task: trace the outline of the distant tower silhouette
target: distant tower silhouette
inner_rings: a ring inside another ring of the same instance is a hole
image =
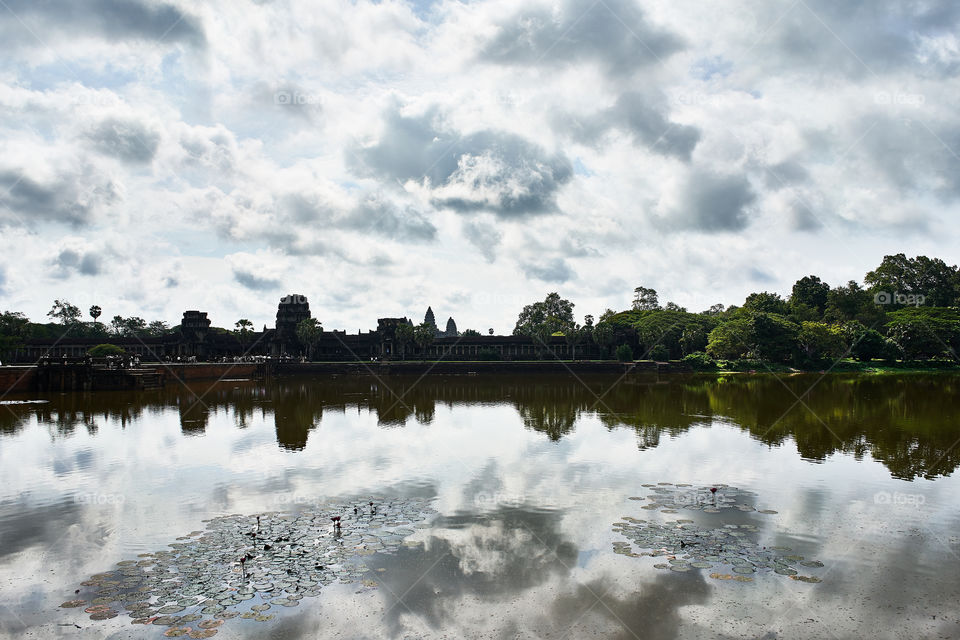
[[[453,318],[449,316],[446,326],[445,336],[450,337],[454,337],[458,336],[458,332],[456,324]]]
[[[437,326],[432,308],[428,306],[424,319],[424,323],[432,327],[435,334],[439,334],[439,330]]]

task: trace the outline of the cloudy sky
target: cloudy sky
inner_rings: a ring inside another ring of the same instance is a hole
[[[556,291],[576,302],[576,315],[626,308],[638,284],[697,311],[715,302],[740,303],[751,290],[787,291],[796,278],[815,272],[833,285],[861,277],[888,253],[926,254],[960,262],[957,225],[960,197],[960,4],[952,0],[475,0],[82,0],[0,0],[0,309],[21,310],[39,321],[56,297],[116,314],[177,322],[184,308],[206,309],[216,325],[229,326],[241,316],[272,326],[277,300],[286,293],[303,293],[326,328],[371,329],[379,316],[409,315],[419,321],[429,303],[442,323],[452,314],[460,326],[509,332],[522,305]]]

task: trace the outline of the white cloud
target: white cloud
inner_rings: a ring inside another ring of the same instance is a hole
[[[642,283],[693,309],[739,301],[755,287],[785,291],[812,268],[833,285],[861,277],[887,253],[927,253],[958,263],[955,217],[960,211],[960,120],[951,91],[960,66],[956,35],[960,15],[953,3],[890,0],[781,6],[754,0],[707,6],[694,0],[638,5],[632,2],[446,1],[414,6],[398,0],[315,3],[299,0],[252,3],[239,12],[229,0],[130,2],[120,14],[105,0],[72,22],[64,1],[42,4],[13,2],[0,23],[12,52],[0,65],[0,218],[7,304],[40,319],[57,297],[176,322],[184,309],[201,307],[229,325],[237,316],[271,324],[277,298],[289,289],[307,293],[327,327],[369,328],[382,315],[421,315],[428,304],[444,305],[460,326],[510,328],[521,307],[557,287],[576,302],[578,315],[626,305],[632,288]],[[165,35],[167,17],[183,19]]]

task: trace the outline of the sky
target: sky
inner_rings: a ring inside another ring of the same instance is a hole
[[[379,317],[408,316],[419,322],[429,304],[441,325],[452,315],[459,327],[510,333],[522,307],[555,291],[574,302],[576,317],[629,308],[634,288],[642,285],[695,312],[719,303],[738,304],[754,290],[787,293],[798,278],[814,273],[834,286],[861,279],[888,254],[927,255],[958,263],[960,200],[960,4],[952,0],[550,0],[323,0],[45,0],[0,0],[0,310],[17,310],[41,321],[55,298],[119,315],[178,323],[184,309],[206,310],[215,326],[230,326],[241,317],[272,327],[278,300],[288,293],[304,294],[326,329],[369,330]]]

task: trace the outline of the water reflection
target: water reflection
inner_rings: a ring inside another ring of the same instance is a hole
[[[557,576],[566,577],[577,563],[578,548],[560,532],[563,512],[514,508],[479,514],[474,513],[442,518],[434,522],[424,546],[400,551],[397,556],[376,556],[369,564],[377,569],[384,569],[382,581],[386,587],[383,591],[387,610],[386,621],[393,637],[402,630],[401,617],[411,613],[434,629],[448,626],[456,615],[456,604],[466,596],[498,601],[541,584]]]
[[[402,428],[412,420],[421,425],[433,422],[438,406],[477,405],[508,405],[514,407],[524,426],[557,443],[572,432],[582,417],[596,415],[610,429],[630,428],[635,432],[639,449],[657,448],[663,438],[677,436],[696,426],[718,421],[732,423],[759,441],[774,447],[791,442],[804,458],[818,462],[839,451],[860,459],[867,454],[882,462],[896,479],[932,478],[952,473],[960,463],[955,428],[960,398],[960,377],[945,375],[876,376],[739,376],[719,380],[709,377],[673,378],[666,382],[638,377],[492,376],[389,377],[335,376],[320,378],[285,378],[263,383],[247,381],[180,386],[144,393],[61,394],[49,397],[49,404],[7,405],[0,411],[0,434],[13,435],[33,421],[43,425],[56,437],[71,437],[78,429],[96,435],[100,420],[125,425],[140,420],[145,413],[160,413],[176,407],[183,435],[204,435],[213,414],[230,413],[237,428],[246,428],[257,415],[273,419],[277,442],[284,450],[301,451],[326,412],[372,411],[383,428]]]

